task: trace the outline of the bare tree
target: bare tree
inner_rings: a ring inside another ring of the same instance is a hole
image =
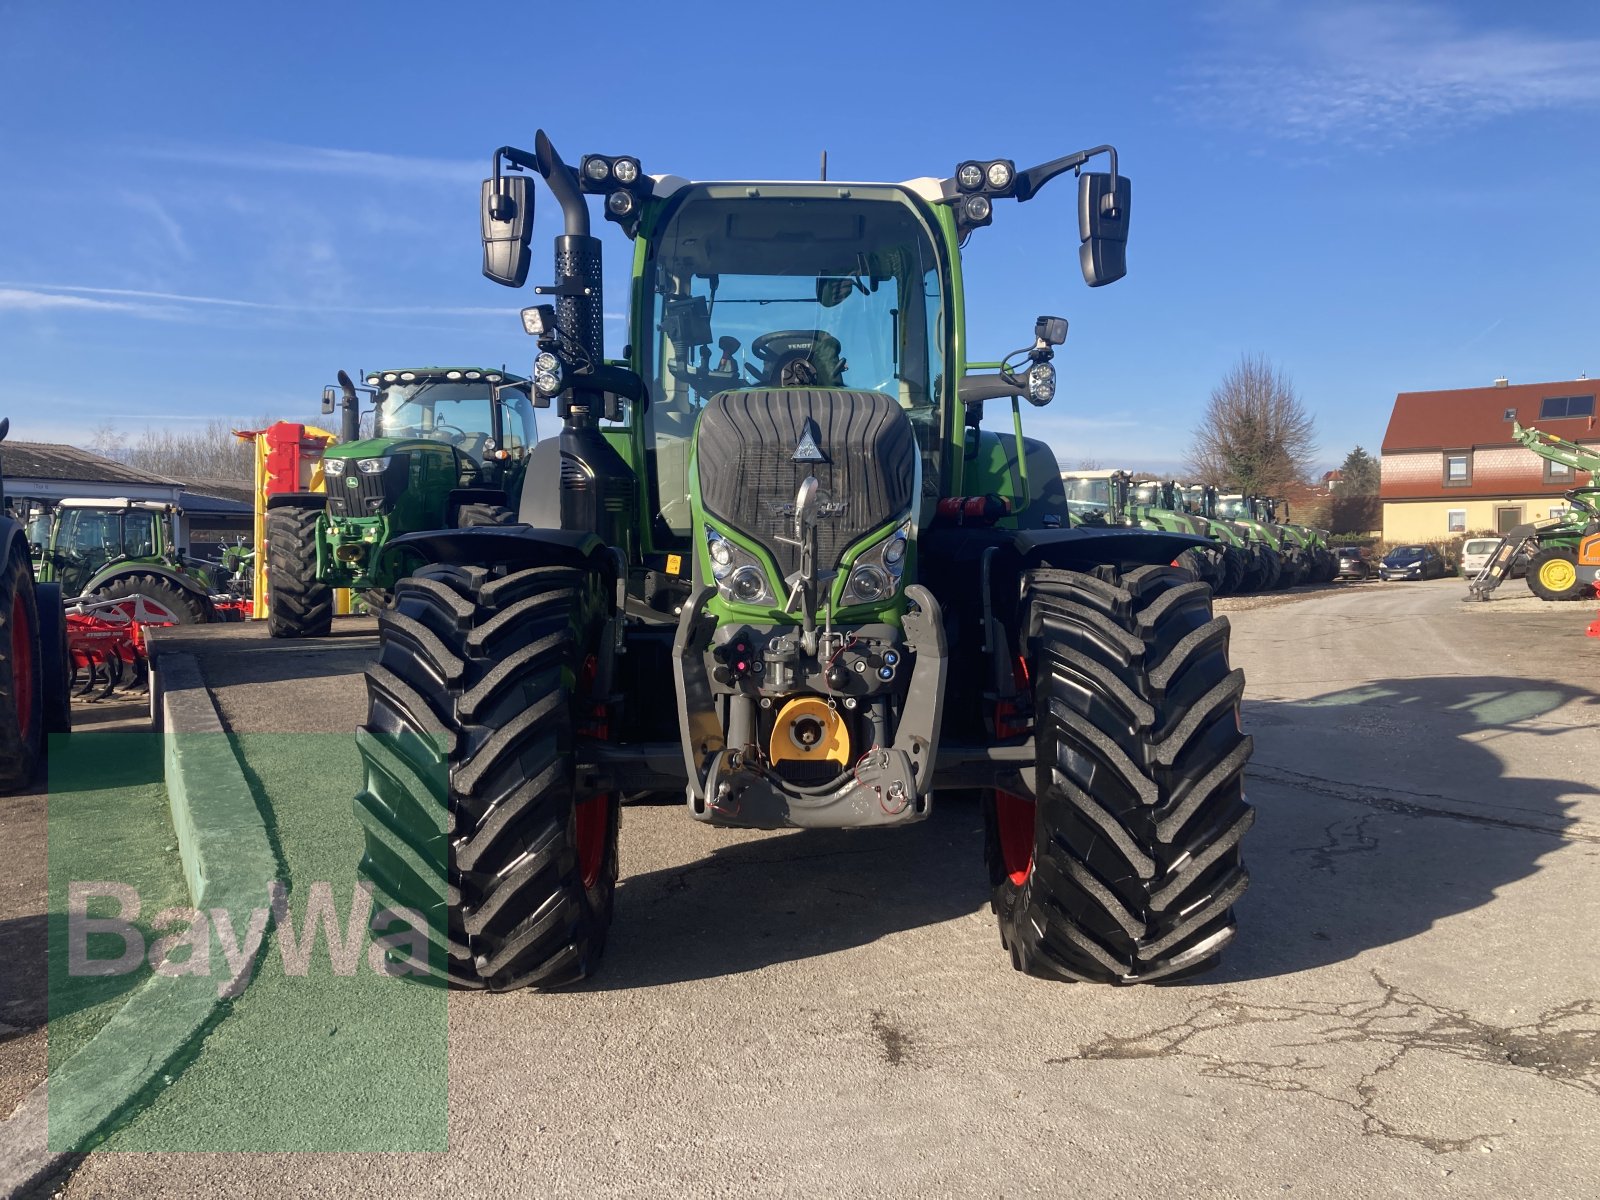
[[[86,448],[98,454],[115,459],[121,459],[126,454],[126,438],[116,426],[109,422],[102,422],[92,429],[86,443]]]
[[[1252,494],[1277,495],[1286,485],[1304,480],[1315,448],[1314,420],[1298,398],[1287,375],[1263,355],[1243,356],[1212,391],[1205,413],[1194,434],[1195,442],[1188,467],[1203,482]]]

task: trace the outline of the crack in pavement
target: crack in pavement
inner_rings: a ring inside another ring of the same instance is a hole
[[[1336,859],[1345,855],[1375,851],[1379,846],[1379,839],[1367,832],[1367,824],[1377,817],[1378,813],[1368,813],[1357,817],[1341,819],[1328,825],[1324,831],[1327,840],[1322,846],[1297,848],[1291,851],[1291,856],[1309,856],[1313,870],[1321,870],[1337,875]]]
[[[1533,1077],[1558,1087],[1600,1097],[1600,1000],[1581,999],[1547,1009],[1535,1022],[1502,1027],[1425,999],[1390,983],[1375,969],[1370,973],[1381,994],[1378,998],[1343,1002],[1308,1001],[1286,1004],[1251,1004],[1230,991],[1193,1002],[1184,1020],[1130,1036],[1106,1035],[1071,1054],[1047,1060],[1049,1064],[1184,1057],[1200,1064],[1200,1074],[1272,1091],[1305,1093],[1348,1110],[1360,1119],[1363,1135],[1419,1145],[1437,1155],[1488,1146],[1500,1131],[1473,1132],[1461,1137],[1404,1128],[1379,1112],[1388,1081],[1410,1055],[1426,1052]],[[1259,1025],[1281,1025],[1296,1039],[1278,1042],[1279,1059],[1238,1057],[1225,1052],[1228,1032]],[[1352,1067],[1351,1043],[1370,1048],[1376,1059],[1369,1067]],[[1340,1069],[1360,1071],[1341,1088],[1337,1075]]]
[[[1541,834],[1561,840],[1600,844],[1600,832],[1552,814],[1550,820],[1564,822],[1557,826],[1469,812],[1417,803],[1418,799],[1466,804],[1475,803],[1444,795],[1356,784],[1305,774],[1265,763],[1252,762],[1248,769],[1250,775],[1264,782],[1275,783],[1320,795],[1361,804],[1387,812],[1410,817],[1435,817],[1484,826]],[[1578,793],[1592,796],[1595,792]]]

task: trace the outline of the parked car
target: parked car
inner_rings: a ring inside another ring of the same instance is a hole
[[[1420,545],[1398,546],[1381,560],[1378,570],[1379,580],[1400,579],[1426,579],[1441,578],[1449,571],[1445,560],[1433,547]]]
[[[1486,566],[1500,544],[1501,539],[1497,537],[1469,538],[1463,545],[1459,572],[1464,579],[1470,580],[1476,577]],[[1526,575],[1529,554],[1524,550],[1518,552],[1511,564],[1510,573],[1511,577],[1522,577]]]
[[[1370,579],[1372,575],[1371,559],[1367,550],[1362,547],[1340,547],[1337,552],[1337,572],[1335,578],[1341,579],[1346,578]]]

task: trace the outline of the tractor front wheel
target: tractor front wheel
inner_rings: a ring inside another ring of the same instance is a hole
[[[1035,569],[1024,582],[1029,675],[1034,686],[1037,769],[1034,799],[991,791],[986,804],[988,870],[1003,943],[1017,969],[1047,977],[1128,985],[1194,973],[1213,965],[1235,931],[1232,905],[1248,885],[1239,845],[1255,814],[1243,799],[1242,775],[1252,744],[1236,724],[1244,674],[1228,667],[1228,620],[1212,616],[1208,591],[1174,568],[1142,567],[1123,573],[1104,567],[1091,574]]]
[[[207,599],[178,585],[159,575],[144,573],[136,573],[118,577],[96,588],[89,596],[96,600],[116,600],[142,595],[158,603],[173,614],[178,624],[204,624],[214,619],[214,609]]]
[[[44,666],[41,652],[40,619],[26,547],[18,540],[0,573],[0,793],[24,787],[34,779],[41,760],[46,722]]]
[[[332,585],[318,579],[316,567],[316,550],[320,512],[315,508],[284,506],[268,510],[266,524],[267,543],[268,633],[275,638],[325,637],[331,630],[334,597]]]
[[[1220,547],[1223,556],[1224,582],[1221,594],[1229,596],[1243,590],[1247,575],[1247,566],[1246,555],[1240,548],[1230,545],[1224,545]]]
[[[366,840],[360,871],[385,907],[414,909],[425,917],[433,950],[427,971],[457,986],[501,990],[523,986],[554,987],[577,982],[596,970],[607,938],[618,870],[619,796],[582,790],[577,775],[576,739],[610,735],[607,708],[596,679],[609,596],[598,573],[561,566],[513,570],[435,563],[398,582],[393,607],[379,613],[379,658],[366,672],[370,715],[356,735],[367,778],[354,806]]]
[[[1528,588],[1542,600],[1551,601],[1575,600],[1589,594],[1589,585],[1579,581],[1576,554],[1572,549],[1564,547],[1547,547],[1537,552],[1529,561],[1526,577]]]

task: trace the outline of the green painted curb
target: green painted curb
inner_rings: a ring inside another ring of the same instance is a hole
[[[139,1096],[156,1087],[213,1019],[232,979],[151,975],[102,1029],[32,1094],[0,1128],[0,1195],[18,1194],[37,1187],[63,1170],[70,1156],[90,1148]],[[228,910],[238,930],[247,927],[251,910],[264,906],[279,870],[262,817],[194,659],[187,654],[159,654],[152,682],[152,710],[164,741],[164,778],[192,907]],[[241,971],[247,978],[256,965],[250,962]]]

